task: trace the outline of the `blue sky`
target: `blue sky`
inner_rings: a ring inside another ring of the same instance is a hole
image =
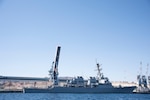
[[[96,76],[96,59],[102,66],[104,75],[108,77],[112,81],[136,81],[136,75],[139,73],[140,63],[142,60],[143,72],[141,73],[145,74],[146,72],[147,63],[150,63],[150,0],[81,0],[21,0],[0,0],[0,75],[9,76],[20,76],[43,77],[48,76],[48,71],[55,56],[56,48],[59,44],[62,48],[61,49],[59,67],[59,76],[76,76],[81,75],[86,78],[90,76]]]

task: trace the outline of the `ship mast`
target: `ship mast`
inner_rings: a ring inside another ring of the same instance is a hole
[[[140,76],[142,76],[142,62],[140,62]]]
[[[149,64],[147,64],[146,74],[147,76],[148,78],[148,76]]]
[[[101,72],[102,68],[99,68],[102,66],[98,63],[96,64],[97,66],[97,72],[98,70],[97,76],[99,80],[103,78],[103,74]]]

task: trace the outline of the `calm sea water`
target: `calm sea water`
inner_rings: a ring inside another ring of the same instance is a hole
[[[33,94],[29,93],[25,94],[21,93],[0,93],[0,100],[150,100],[150,94],[57,94],[41,93],[31,93]]]

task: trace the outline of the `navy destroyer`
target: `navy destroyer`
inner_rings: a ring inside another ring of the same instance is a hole
[[[50,80],[52,83],[52,85],[47,87],[48,88],[35,88],[37,87],[31,88],[24,88],[23,91],[25,93],[133,93],[133,90],[137,87],[133,86],[129,86],[123,87],[122,86],[114,87],[107,77],[104,77],[103,73],[101,71],[101,65],[98,63],[96,64],[98,73],[97,72],[97,77],[91,77],[87,80],[83,80],[85,79],[81,76],[78,76],[78,77],[66,80],[65,84],[62,86],[58,83],[60,83],[58,76],[58,66],[60,51],[61,47],[59,46],[58,45],[57,50],[56,57],[54,62],[53,62],[51,70],[49,71],[50,77],[51,75]]]

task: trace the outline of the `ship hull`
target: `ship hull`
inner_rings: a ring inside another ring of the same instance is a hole
[[[134,91],[135,87],[112,87],[106,88],[92,87],[94,88],[86,87],[56,87],[52,88],[48,88],[46,89],[38,88],[24,88],[23,92],[26,93],[133,93],[133,89]]]

